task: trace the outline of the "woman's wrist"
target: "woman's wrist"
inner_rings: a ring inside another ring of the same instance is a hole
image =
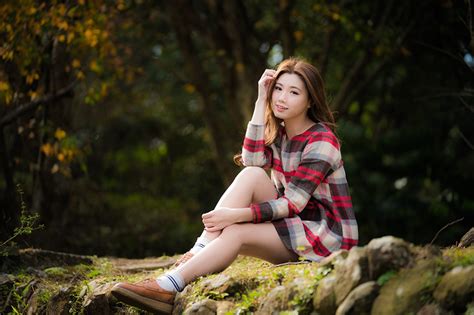
[[[259,99],[255,102],[255,106],[253,114],[251,121],[254,124],[264,124],[265,110],[265,102]]]
[[[237,222],[235,223],[240,223],[251,222],[252,220],[252,212],[250,208],[248,207],[246,208],[241,208],[235,209],[235,210],[237,214]]]

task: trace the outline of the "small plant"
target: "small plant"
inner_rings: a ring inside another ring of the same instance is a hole
[[[382,286],[386,283],[397,274],[397,272],[393,270],[389,270],[380,276],[377,280],[378,285]]]
[[[27,207],[23,197],[24,192],[20,184],[17,184],[16,188],[18,195],[19,193],[21,211],[20,220],[20,225],[14,229],[13,235],[9,238],[1,243],[0,244],[0,252],[1,256],[8,256],[11,251],[16,248],[16,244],[14,240],[23,235],[29,235],[35,230],[41,229],[45,226],[41,225],[37,225],[39,218],[39,213],[32,213],[27,211]]]

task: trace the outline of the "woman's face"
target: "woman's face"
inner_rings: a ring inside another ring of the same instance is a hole
[[[272,92],[272,109],[275,116],[285,121],[293,120],[298,121],[301,119],[302,122],[306,117],[309,103],[308,94],[304,83],[300,77],[296,74],[284,73],[278,78],[276,83]]]

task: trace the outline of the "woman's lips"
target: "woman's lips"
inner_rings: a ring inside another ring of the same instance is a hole
[[[279,112],[282,112],[288,109],[287,107],[280,105],[275,105],[275,109]]]

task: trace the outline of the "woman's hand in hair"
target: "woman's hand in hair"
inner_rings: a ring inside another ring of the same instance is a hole
[[[267,94],[268,92],[268,88],[271,82],[274,78],[276,71],[272,69],[266,69],[262,75],[258,82],[258,96],[257,103],[262,102],[263,104],[265,103],[268,96]]]

